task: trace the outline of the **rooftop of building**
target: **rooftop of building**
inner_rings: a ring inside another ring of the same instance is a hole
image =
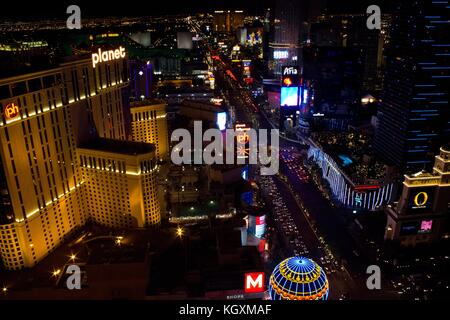
[[[189,93],[193,94],[198,93],[204,93],[213,92],[212,90],[204,86],[183,86],[179,87],[171,86],[163,86],[159,88],[158,89],[158,94],[181,94],[185,93],[189,94]]]
[[[200,101],[194,100],[186,99],[182,102],[181,106],[184,107],[188,107],[193,108],[200,109],[217,112],[221,112],[224,111],[222,107],[213,103]]]
[[[109,139],[103,138],[97,138],[99,139],[92,140],[78,147],[80,148],[100,151],[107,152],[116,153],[128,155],[135,155],[144,154],[152,152],[155,152],[156,148],[154,144],[147,143],[141,142],[134,142],[122,140]]]
[[[207,292],[215,291],[238,290],[242,288],[243,273],[262,269],[261,261],[256,247],[242,247],[240,231],[235,230],[235,225],[232,221],[214,220],[212,228],[206,224],[198,224],[185,228],[186,234],[181,241],[176,241],[165,251],[152,256],[152,269],[149,286],[148,295],[152,296],[160,294],[170,295],[183,292],[187,297],[204,297]]]
[[[166,104],[164,101],[159,99],[150,98],[148,99],[140,100],[131,102],[130,107],[133,108],[147,106],[155,105]]]
[[[316,133],[314,142],[338,164],[340,169],[356,184],[364,184],[370,181],[374,182],[377,180],[381,182],[386,179],[386,164],[375,156],[371,148],[371,137],[359,132],[356,131],[343,133],[331,132]]]
[[[422,171],[412,174],[405,174],[405,177],[409,179],[413,179],[428,178],[433,178],[437,177],[437,174],[430,173],[423,170]]]
[[[133,263],[141,263],[145,262],[146,256],[146,247],[130,246],[123,246],[111,245],[111,240],[107,238],[108,246],[102,245],[90,246],[91,252],[87,260],[87,265],[110,264]]]
[[[22,53],[0,52],[0,83],[8,83],[11,81],[17,81],[33,77],[36,77],[59,72],[61,67],[65,67],[71,64],[89,61],[89,57],[86,53],[61,57],[55,56],[49,52],[41,52],[33,53],[27,56]]]

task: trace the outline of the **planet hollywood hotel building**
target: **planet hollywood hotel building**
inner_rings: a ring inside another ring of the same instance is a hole
[[[154,145],[127,141],[131,135],[128,102],[128,72],[127,59],[122,56],[93,64],[93,56],[63,63],[53,69],[0,79],[0,107],[2,111],[0,120],[0,252],[5,268],[13,270],[33,266],[59,245],[68,234],[90,220],[109,227],[141,227],[159,225],[160,213],[156,197],[156,177],[157,164]]]

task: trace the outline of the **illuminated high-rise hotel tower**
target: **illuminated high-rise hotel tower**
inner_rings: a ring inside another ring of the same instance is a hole
[[[403,0],[393,18],[390,34],[390,42],[387,48],[384,86],[379,116],[379,122],[374,147],[379,157],[390,164],[398,166],[407,172],[414,172],[423,169],[431,169],[434,155],[438,152],[439,146],[450,141],[450,114],[448,89],[450,85],[450,43],[448,37],[450,30],[449,18],[450,8],[447,1],[421,0],[412,1]]]
[[[131,134],[128,104],[128,67],[126,58],[112,54],[96,64],[90,59],[79,59],[61,64],[52,69],[0,79],[0,179],[0,254],[5,267],[12,270],[33,266],[59,245],[69,233],[85,224],[89,219],[108,226],[121,227],[141,227],[160,224],[159,205],[155,203],[156,182],[155,178],[157,166],[154,146],[125,141]],[[124,207],[113,208],[112,196]],[[99,139],[103,139],[99,146],[92,143]],[[104,183],[108,183],[111,190],[105,190]]]
[[[301,0],[280,0],[276,2],[274,21],[273,41],[269,43],[270,50],[269,51],[269,68],[275,77],[281,77],[281,67],[284,65],[294,65],[298,64],[299,33],[302,19],[301,18],[301,12],[300,8]]]

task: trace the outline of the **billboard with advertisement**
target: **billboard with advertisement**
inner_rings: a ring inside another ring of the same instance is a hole
[[[251,65],[251,60],[245,59],[242,60],[242,65],[245,69],[245,67],[250,67]]]
[[[280,104],[283,108],[284,106],[291,107],[298,106],[299,104],[299,94],[300,88],[298,87],[281,87],[280,102]]]
[[[422,220],[420,226],[419,233],[423,234],[426,233],[430,233],[432,232],[433,224],[433,220]]]
[[[251,235],[252,234],[258,238],[262,238],[265,232],[265,225],[266,227],[265,220],[265,215],[257,216],[249,215],[249,227],[248,229]]]

